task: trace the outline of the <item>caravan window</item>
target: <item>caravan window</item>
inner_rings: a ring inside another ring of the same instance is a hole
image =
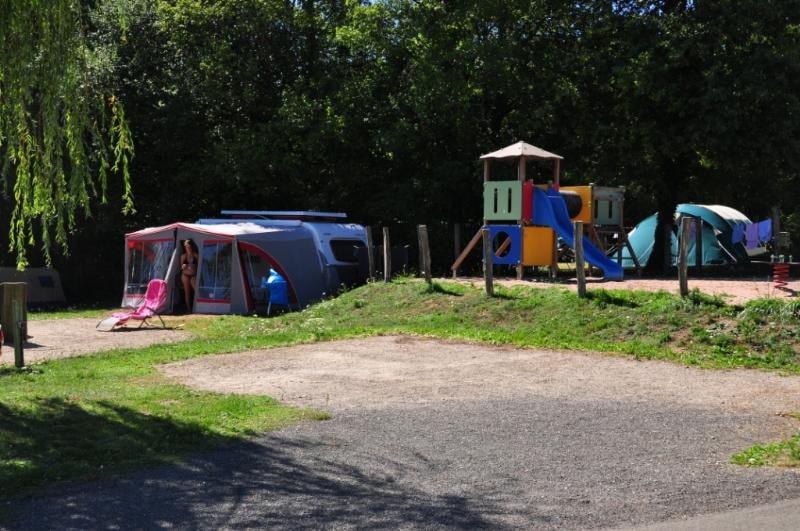
[[[359,249],[366,247],[363,241],[355,239],[337,239],[330,241],[330,246],[336,260],[343,262],[348,262],[357,263],[358,261]]]
[[[153,279],[165,279],[170,260],[175,248],[175,241],[171,239],[145,240],[129,240],[127,244],[128,262],[126,293],[127,298],[131,297],[144,296],[149,281]]]
[[[232,257],[232,241],[206,240],[203,244],[197,300],[201,302],[229,302],[231,289]]]

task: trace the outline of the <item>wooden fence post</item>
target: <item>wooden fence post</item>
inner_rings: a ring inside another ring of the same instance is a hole
[[[693,217],[695,225],[695,273],[700,274],[702,269],[703,259],[703,248],[702,227],[703,221],[701,216]]]
[[[489,229],[487,228],[482,229],[484,264],[484,275],[486,294],[491,297],[494,297],[493,280],[493,252]]]
[[[688,286],[688,252],[690,231],[691,227],[689,217],[682,217],[680,225],[679,252],[678,269],[680,295],[684,297],[688,295],[689,291]]]
[[[576,271],[577,289],[578,296],[583,299],[586,295],[586,282],[584,256],[583,239],[583,223],[577,220],[574,224],[574,244]]]
[[[373,281],[375,278],[375,250],[372,231],[372,227],[367,225],[366,229],[367,247],[368,269],[368,280]]]
[[[431,282],[431,265],[428,233],[426,225],[418,225],[418,232],[419,256],[419,262],[421,271],[424,275],[425,280],[429,285]]]
[[[383,227],[383,251],[384,273],[384,281],[388,283],[391,279],[391,252],[389,235],[389,231],[388,227]]]
[[[456,222],[454,225],[454,261],[457,260],[461,252],[461,223]],[[457,278],[458,273],[456,268],[452,272],[453,279]]]
[[[14,348],[15,366],[18,368],[23,368],[25,364],[24,361],[24,352],[23,347],[24,337],[24,322],[22,305],[25,303],[16,299],[12,301],[12,311],[14,327]]]

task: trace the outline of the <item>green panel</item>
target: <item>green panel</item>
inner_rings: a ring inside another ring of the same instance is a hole
[[[484,182],[484,219],[489,220],[517,220],[521,219],[522,211],[522,181],[495,181],[495,182]]]
[[[600,199],[601,200],[596,199],[594,207],[594,223],[598,225],[618,225],[622,224],[620,203],[616,201]]]

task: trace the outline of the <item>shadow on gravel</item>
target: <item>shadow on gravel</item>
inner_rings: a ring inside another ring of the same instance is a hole
[[[174,462],[177,456],[184,455],[193,449],[229,443],[235,439],[210,433],[198,426],[150,415],[99,400],[83,402],[81,406],[63,399],[39,399],[32,408],[10,407],[0,402],[0,500],[27,494],[41,486],[64,480],[83,480],[106,476],[110,472]]]
[[[36,507],[22,508],[25,514],[10,522],[12,529],[176,528],[267,528],[316,529],[329,527],[385,528],[442,526],[455,529],[502,528],[498,523],[484,519],[499,512],[489,501],[457,496],[436,496],[415,487],[399,484],[386,472],[360,468],[329,460],[319,450],[320,443],[306,439],[284,438],[278,435],[261,441],[246,442],[211,452],[184,465],[160,468],[115,480],[108,480],[49,493],[58,503],[45,497],[36,501]],[[382,461],[382,470],[392,470],[395,464]]]

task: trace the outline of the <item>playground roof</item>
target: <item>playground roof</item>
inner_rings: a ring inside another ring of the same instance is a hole
[[[542,160],[564,160],[560,155],[554,154],[527,143],[521,141],[494,152],[483,155],[479,159],[503,159],[524,157],[525,159]]]

